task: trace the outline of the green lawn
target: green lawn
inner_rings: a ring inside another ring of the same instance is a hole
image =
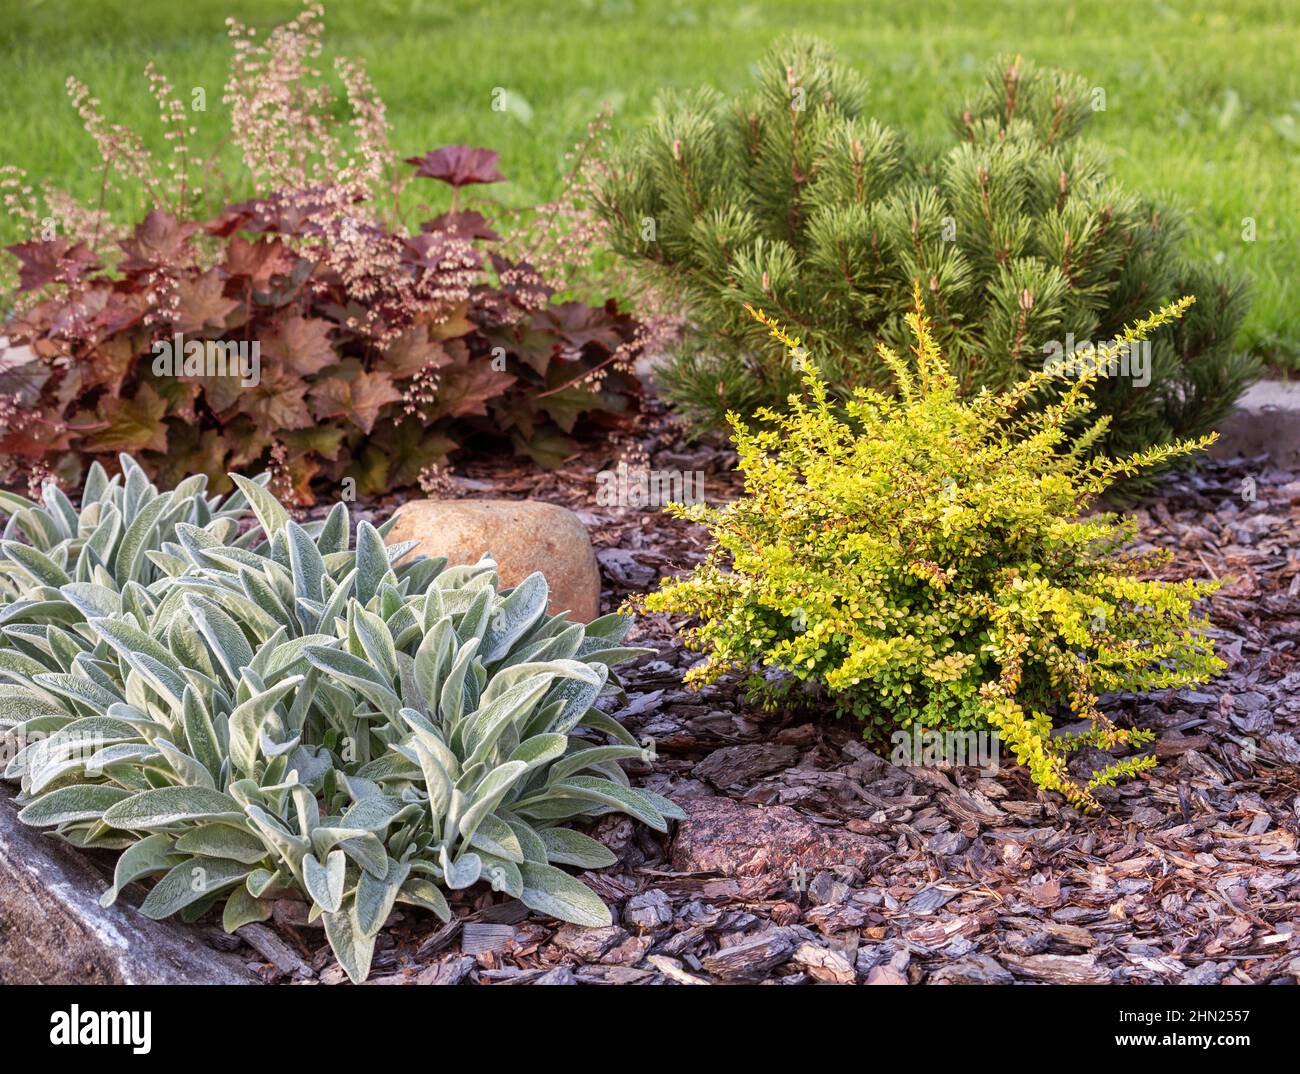
[[[1242,342],[1276,362],[1300,368],[1300,182],[1300,92],[1296,9],[1291,0],[1000,2],[989,0],[868,0],[770,3],[753,0],[525,0],[482,4],[429,0],[334,0],[326,12],[328,51],[363,57],[388,106],[398,148],[413,153],[461,140],[497,148],[510,183],[497,195],[522,206],[556,191],[566,152],[604,101],[614,106],[616,129],[638,123],[659,87],[707,83],[732,91],[748,82],[751,64],[779,34],[795,29],[822,35],[870,74],[878,116],[928,139],[942,135],[949,107],[994,56],[1009,51],[1076,70],[1106,93],[1106,111],[1097,114],[1091,133],[1111,148],[1119,177],[1134,187],[1167,193],[1192,212],[1198,249],[1231,263],[1254,279],[1256,296]],[[110,117],[144,130],[161,146],[141,68],[152,57],[182,91],[205,87],[209,111],[194,117],[207,145],[216,146],[227,125],[220,99],[228,50],[223,19],[229,13],[265,29],[298,10],[290,0],[0,0],[0,158],[89,199],[99,188],[98,160],[63,92],[64,78],[75,73],[98,95]],[[522,97],[529,108],[499,113],[490,107],[495,86]],[[1242,240],[1244,218],[1255,220],[1256,242]]]

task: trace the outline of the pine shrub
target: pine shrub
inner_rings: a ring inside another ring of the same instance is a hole
[[[353,981],[367,977],[377,934],[397,902],[451,916],[445,893],[485,882],[538,911],[583,925],[608,926],[612,916],[597,894],[558,865],[597,868],[614,864],[613,853],[564,823],[623,811],[659,829],[682,812],[664,797],[631,786],[618,761],[646,755],[627,730],[595,706],[598,697],[622,693],[612,666],[643,651],[620,645],[631,620],[613,614],[585,626],[546,613],[548,587],[541,573],[500,592],[493,561],[447,568],[445,559],[405,559],[415,541],[385,547],[382,529],[360,522],[353,542],[347,509],[340,502],[324,520],[298,525],[260,481],[233,475],[238,491],[228,499],[208,496],[204,474],[160,493],[133,459],[123,457],[121,478],[92,464],[79,511],[50,483],[42,505],[0,492],[0,508],[10,516],[0,548],[0,745],[6,778],[20,782],[20,819],[81,847],[121,850],[106,906],[132,881],[157,877],[140,909],[149,917],[196,916],[219,906],[227,930],[268,918],[280,896],[302,898]]]
[[[1221,668],[1192,605],[1215,588],[1210,582],[1150,579],[1168,554],[1132,549],[1133,521],[1084,510],[1113,482],[1206,446],[1214,437],[1160,446],[1117,459],[1090,453],[1109,423],[1095,417],[1092,390],[1104,376],[1105,352],[1063,385],[1058,400],[1037,411],[1023,407],[1045,382],[1065,374],[1038,371],[1007,390],[962,399],[919,295],[906,322],[915,337],[912,367],[882,343],[878,358],[895,376],[896,395],[860,388],[840,410],[806,350],[760,314],[801,372],[805,394],[790,398],[788,412],[763,411],[754,426],[731,416],[746,491],[724,507],[673,505],[674,514],[706,526],[714,541],[705,563],[644,599],[645,609],[693,617],[686,643],[708,655],[688,676],[705,682],[730,669],[755,669],[753,682],[772,698],[819,692],[865,723],[864,736],[884,740],[897,728],[995,731],[1041,787],[1059,791],[1076,806],[1094,807],[1096,787],[1155,765],[1151,755],[1130,755],[1076,780],[1066,763],[1079,747],[1135,748],[1150,740],[1150,732],[1118,726],[1098,707],[1099,694],[1199,684]],[[1120,333],[1122,343],[1137,340],[1173,321],[1189,304],[1186,299]],[[1053,733],[1054,716],[1091,721],[1083,733]]]
[[[991,70],[986,83],[954,117],[951,145],[919,150],[868,114],[866,80],[817,42],[799,41],[777,47],[762,63],[756,89],[731,101],[712,90],[661,98],[652,122],[614,153],[600,200],[617,249],[683,302],[695,329],[659,374],[669,396],[698,427],[719,426],[728,409],[751,415],[759,405],[779,406],[801,385],[798,370],[763,346],[763,328],[743,314],[743,303],[760,306],[805,334],[832,396],[845,399],[855,386],[886,388],[891,380],[873,345],[907,346],[904,318],[915,280],[921,281],[927,316],[963,391],[1007,387],[1043,365],[1047,345],[1111,341],[1129,321],[1185,293],[1198,297],[1195,310],[1151,339],[1150,381],[1144,388],[1116,378],[1096,387],[1096,406],[1114,419],[1104,446],[1119,452],[1205,433],[1226,414],[1254,371],[1253,362],[1231,349],[1246,304],[1243,284],[1180,254],[1185,225],[1179,214],[1110,180],[1103,152],[1080,137],[1092,110],[1088,88],[1080,79],[1014,59]]]

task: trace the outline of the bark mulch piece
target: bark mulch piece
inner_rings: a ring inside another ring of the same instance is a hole
[[[558,926],[488,894],[463,902],[460,937],[425,915],[406,915],[382,936],[374,983],[404,981],[499,984],[615,983],[1293,983],[1300,975],[1300,601],[1300,475],[1243,459],[1203,462],[1195,472],[1170,476],[1136,511],[1144,541],[1174,550],[1169,576],[1212,576],[1226,583],[1208,604],[1217,645],[1229,669],[1200,689],[1108,698],[1105,706],[1120,719],[1156,729],[1159,769],[1104,793],[1107,812],[1086,816],[1036,788],[1009,758],[995,776],[975,768],[899,768],[868,750],[850,725],[827,717],[762,712],[733,680],[690,691],[680,681],[698,655],[683,651],[663,616],[639,620],[632,640],[657,652],[622,670],[629,701],[616,715],[657,753],[654,766],[629,767],[634,781],[674,798],[690,816],[664,838],[622,817],[604,818],[590,830],[619,856],[619,865],[584,877],[613,907],[617,924],[597,931]],[[479,460],[452,480],[452,495],[537,497],[575,509],[592,532],[605,580],[604,609],[701,560],[705,534],[658,511],[598,505],[596,475],[632,453],[658,470],[703,471],[710,501],[737,494],[733,455],[723,448],[686,446],[666,417],[651,418],[640,440],[591,449],[559,470],[541,474],[509,458]],[[323,981],[342,979],[318,935],[310,938]],[[471,931],[479,923],[503,923],[484,944]]]
[[[690,816],[665,838],[621,816],[604,818],[590,830],[619,856],[618,865],[583,878],[613,907],[616,925],[597,932],[558,925],[488,892],[462,897],[449,927],[422,912],[400,911],[379,939],[371,983],[590,984],[647,983],[1294,983],[1300,976],[1300,575],[1300,476],[1258,460],[1203,461],[1196,471],[1169,477],[1136,511],[1144,541],[1174,550],[1169,576],[1212,576],[1226,583],[1208,605],[1225,674],[1202,688],[1105,699],[1113,715],[1157,731],[1158,769],[1103,793],[1108,810],[1088,817],[1036,788],[1009,757],[995,775],[973,768],[899,768],[867,749],[852,726],[817,714],[767,713],[750,704],[736,680],[688,691],[680,679],[698,655],[683,650],[663,616],[640,619],[631,639],[656,653],[621,669],[629,701],[616,715],[656,752],[656,764],[628,767],[634,781],[675,799]],[[478,458],[449,480],[448,496],[536,497],[573,508],[591,530],[605,580],[604,609],[701,560],[705,534],[656,510],[600,505],[596,475],[631,457],[663,470],[703,472],[707,499],[722,500],[739,491],[726,448],[689,446],[662,413],[650,417],[638,438],[593,448],[546,474],[512,457]],[[270,979],[302,980],[306,968],[323,984],[345,980],[319,932],[287,911],[272,922],[288,945],[264,971]],[[361,517],[385,518],[397,501],[359,505]]]

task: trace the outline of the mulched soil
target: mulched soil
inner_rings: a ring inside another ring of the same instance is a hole
[[[1155,729],[1159,769],[1103,793],[1107,811],[1087,817],[1037,789],[1009,756],[995,775],[976,768],[899,768],[867,749],[852,727],[829,716],[761,711],[729,680],[696,692],[681,687],[682,674],[699,656],[682,650],[662,616],[639,620],[632,640],[657,652],[621,670],[629,702],[617,715],[658,754],[655,763],[629,768],[634,781],[674,798],[691,816],[663,837],[625,818],[606,818],[591,831],[619,855],[619,865],[584,878],[612,905],[618,924],[602,931],[559,926],[489,892],[464,899],[447,927],[420,911],[401,912],[381,937],[370,984],[437,983],[513,984],[766,982],[771,983],[1294,983],[1300,975],[1300,657],[1300,477],[1257,460],[1207,461],[1193,473],[1169,477],[1137,513],[1145,540],[1175,550],[1171,575],[1215,576],[1226,583],[1209,605],[1226,673],[1203,688],[1107,699],[1117,718]],[[704,534],[658,511],[597,507],[595,474],[638,445],[657,470],[704,471],[710,501],[736,494],[727,450],[687,445],[660,414],[630,443],[591,448],[560,471],[542,474],[509,458],[480,459],[460,469],[449,495],[540,498],[575,509],[592,532],[603,574],[607,610],[703,557]],[[282,903],[272,924],[241,930],[266,981],[344,981],[318,929],[300,924],[300,907]],[[362,516],[387,517],[391,502],[363,507]],[[213,943],[238,948],[240,940],[212,931]]]

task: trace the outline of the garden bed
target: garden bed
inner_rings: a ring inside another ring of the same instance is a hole
[[[762,712],[729,680],[691,692],[680,681],[696,655],[682,650],[662,616],[640,619],[632,638],[657,651],[625,669],[629,704],[617,715],[641,740],[653,739],[657,763],[631,767],[634,782],[674,798],[689,814],[665,839],[622,817],[606,818],[591,831],[621,859],[615,867],[583,877],[615,910],[616,925],[604,931],[557,925],[491,893],[472,893],[448,926],[409,908],[380,937],[371,983],[631,983],[728,981],[902,983],[1011,982],[1290,982],[1300,975],[1300,938],[1293,927],[1300,898],[1300,785],[1295,766],[1300,760],[1300,564],[1289,542],[1300,518],[1300,475],[1243,459],[1205,462],[1195,472],[1168,478],[1138,512],[1144,539],[1176,551],[1170,573],[1212,575],[1226,581],[1209,606],[1227,672],[1202,689],[1109,699],[1111,715],[1155,730],[1160,766],[1151,775],[1100,791],[1107,812],[1087,817],[1034,788],[1025,771],[1006,757],[995,779],[974,768],[896,767],[864,746],[851,725],[812,713]],[[596,474],[617,464],[609,449],[590,449],[559,470],[544,475],[501,457],[470,464],[450,484],[448,495],[536,498],[572,507],[590,528],[602,567],[605,611],[701,558],[704,534],[657,511],[595,506]],[[261,953],[243,952],[266,981],[344,981],[319,929],[294,924],[291,904],[269,924],[241,932]],[[657,469],[703,471],[710,501],[734,493],[728,452],[679,444],[667,423],[652,419],[639,444]],[[386,517],[394,502],[365,505],[357,516]],[[211,929],[212,942],[234,950],[240,940]]]
[[[1300,464],[1287,385],[1249,385],[1286,340],[1250,327],[1245,277],[1169,204],[1125,183],[1082,132],[1106,100],[1094,77],[1003,55],[947,103],[952,137],[880,116],[868,76],[810,37],[774,43],[750,91],[663,97],[639,133],[603,111],[569,156],[557,199],[525,209],[497,150],[465,143],[406,157],[368,73],[354,60],[327,61],[320,4],[262,36],[233,18],[224,110],[248,183],[214,184],[199,145],[211,134],[160,69],[146,67],[169,159],[108,118],[76,76],[67,90],[104,163],[95,211],[11,166],[0,167],[0,200],[20,232],[0,295],[0,480],[44,501],[0,494],[0,694],[6,788],[0,795],[0,980],[259,980],[269,983],[1286,983],[1300,978],[1300,557]],[[495,86],[492,106],[527,125],[533,112],[516,87]],[[1118,484],[1133,522],[1088,512]]]

